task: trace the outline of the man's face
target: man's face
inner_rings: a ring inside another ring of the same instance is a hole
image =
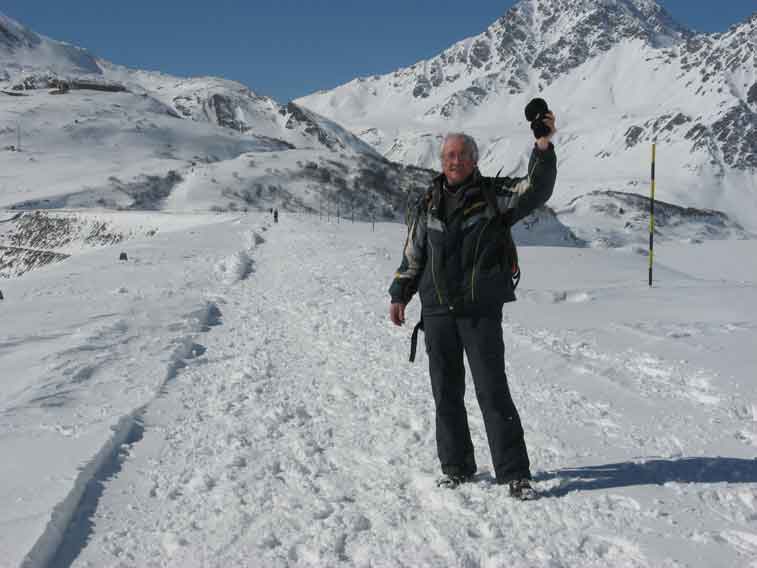
[[[450,185],[454,185],[463,181],[470,176],[476,167],[476,163],[472,158],[469,152],[465,147],[464,140],[461,138],[449,138],[442,149],[442,169],[447,181]]]

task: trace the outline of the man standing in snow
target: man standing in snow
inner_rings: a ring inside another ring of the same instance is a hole
[[[467,355],[478,401],[483,416],[497,483],[508,485],[511,496],[521,499],[532,499],[537,496],[530,484],[530,466],[520,419],[510,394],[506,378],[502,329],[503,303],[515,300],[512,268],[516,261],[509,227],[549,200],[556,180],[556,159],[551,139],[555,131],[555,116],[549,111],[542,120],[549,133],[537,139],[531,155],[527,175],[522,178],[484,178],[477,169],[478,149],[473,137],[460,133],[447,134],[441,152],[442,174],[433,180],[432,186],[411,210],[402,262],[391,284],[390,319],[397,326],[405,323],[405,306],[418,290],[422,306],[422,320],[436,412],[437,448],[443,474],[438,486],[452,488],[471,479],[477,470],[464,402],[465,378],[463,351]]]

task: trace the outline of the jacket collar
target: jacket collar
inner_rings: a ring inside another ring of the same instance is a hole
[[[482,176],[477,166],[468,178],[458,185],[456,190],[465,192],[469,188],[478,184]],[[442,173],[433,178],[434,189],[441,189],[447,186],[446,176]]]
[[[461,192],[462,198],[464,203],[480,192],[477,189],[480,184],[482,176],[477,166],[471,175],[463,182],[459,185],[457,191]],[[442,172],[432,180],[432,185],[433,189],[432,193],[431,208],[431,213],[438,218],[442,195],[442,191],[446,185],[446,178]],[[475,192],[469,190],[476,188]]]

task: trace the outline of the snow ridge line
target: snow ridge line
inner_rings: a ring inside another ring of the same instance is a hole
[[[250,231],[243,236],[246,242],[246,247],[230,256],[222,259],[216,263],[214,270],[218,278],[228,285],[232,285],[242,280],[247,279],[254,270],[254,265],[253,254],[256,247],[265,242],[265,240],[257,231]],[[268,228],[264,226],[263,231]]]
[[[40,568],[57,565],[53,561],[58,555],[59,550],[64,548],[64,538],[80,510],[83,498],[90,485],[99,482],[100,472],[117,460],[121,445],[127,441],[137,425],[137,417],[143,413],[145,406],[125,416],[112,428],[113,434],[103,447],[87,465],[81,469],[68,496],[53,509],[50,520],[46,528],[20,565],[24,568]]]
[[[68,568],[75,560],[86,543],[92,527],[91,521],[106,482],[120,472],[124,458],[123,446],[135,444],[142,440],[144,433],[143,418],[152,402],[164,394],[167,387],[186,365],[185,361],[203,353],[205,348],[194,341],[198,333],[210,332],[212,327],[221,324],[222,313],[215,302],[207,301],[203,307],[189,314],[190,327],[194,332],[179,338],[176,347],[171,355],[165,377],[150,400],[139,408],[123,417],[112,428],[113,434],[100,450],[80,471],[69,494],[52,511],[51,518],[44,531],[22,561],[21,568]],[[265,241],[256,231],[247,235],[247,249],[240,251],[249,261],[247,276],[251,270],[252,261],[248,257],[257,246]],[[233,285],[236,281],[225,283]]]
[[[22,562],[21,568],[39,568],[66,567],[71,565],[84,545],[91,529],[90,520],[94,512],[105,482],[120,472],[124,456],[122,450],[123,446],[135,444],[142,439],[144,430],[142,419],[151,403],[163,394],[167,386],[186,365],[185,361],[191,358],[203,348],[193,341],[197,333],[181,337],[170,357],[164,380],[160,383],[153,396],[147,403],[123,417],[112,428],[113,434],[100,450],[80,471],[68,496],[54,508],[45,530]],[[190,314],[190,326],[198,333],[207,332],[212,326],[220,324],[220,310],[214,302],[207,302],[203,307]]]

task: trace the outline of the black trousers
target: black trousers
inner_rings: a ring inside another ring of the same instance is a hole
[[[438,454],[443,472],[452,475],[473,475],[477,470],[464,402],[465,386],[465,370],[463,362],[463,351],[467,355],[477,398],[483,417],[497,482],[505,483],[513,479],[530,478],[530,466],[521,422],[509,390],[506,377],[501,317],[475,318],[440,315],[436,316],[424,316],[424,328],[431,382],[436,410],[436,433]]]

